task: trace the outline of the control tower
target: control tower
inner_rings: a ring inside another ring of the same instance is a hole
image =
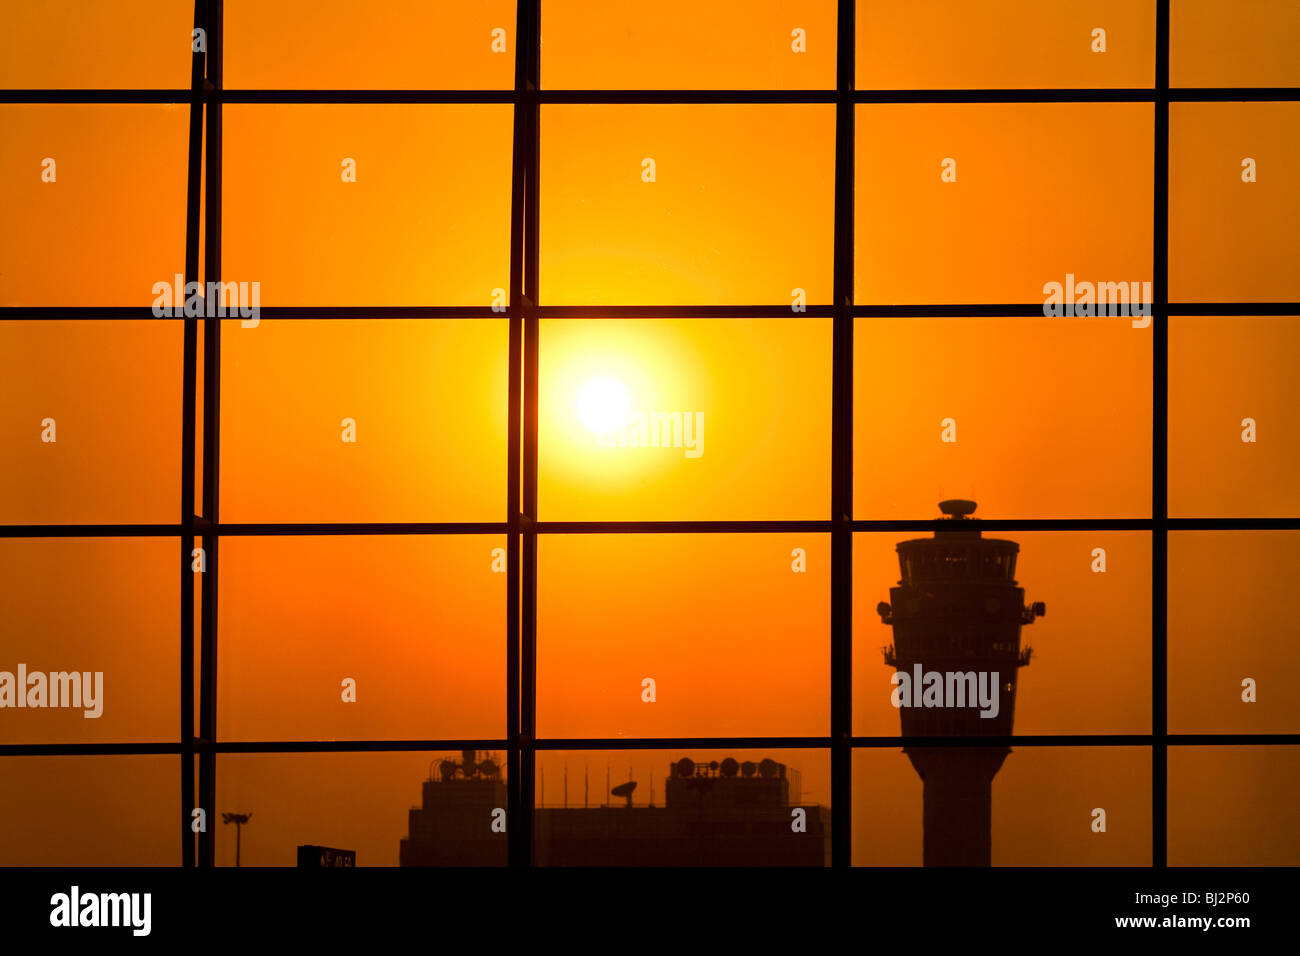
[[[973,517],[975,501],[949,500],[938,504],[945,517],[934,537],[902,541],[897,546],[901,575],[899,585],[890,589],[890,602],[876,606],[883,623],[893,626],[894,644],[884,648],[885,663],[896,668],[895,704],[899,704],[903,737],[1011,736],[1018,669],[1029,664],[1031,649],[1020,647],[1020,628],[1045,613],[1044,603],[1024,604],[1024,591],[1014,579],[1019,544],[1014,541],[983,538]],[[904,747],[924,786],[923,859],[925,866],[989,866],[991,858],[991,785],[1010,747]]]

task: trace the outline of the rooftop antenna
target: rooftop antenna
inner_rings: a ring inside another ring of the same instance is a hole
[[[608,798],[611,789],[610,784],[610,764],[607,760],[606,787],[606,793]],[[608,801],[603,805],[608,806]]]
[[[540,782],[540,793],[538,807],[545,807],[544,796],[544,768],[539,768]]]
[[[563,807],[567,810],[567,759],[564,765],[564,786]]]

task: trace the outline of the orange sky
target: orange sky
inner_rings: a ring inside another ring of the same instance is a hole
[[[548,521],[818,519],[829,517],[832,321],[796,313],[774,319],[546,319],[540,323],[539,518]],[[836,107],[821,105],[543,105],[540,120],[540,284],[542,305],[713,305],[831,303]],[[543,737],[829,734],[829,534],[542,535],[538,549],[538,730]],[[982,518],[1151,518],[1153,332],[1117,318],[918,318],[855,321],[853,518],[930,519],[940,498],[974,497]],[[503,737],[505,733],[505,536],[229,537],[221,546],[218,736],[225,741]],[[228,522],[505,521],[508,320],[361,320],[226,322],[222,331],[221,520]],[[1151,280],[1154,115],[1151,103],[861,104],[855,112],[854,292],[857,303],[1040,303],[1048,280]],[[261,282],[261,305],[489,305],[508,284],[513,116],[511,105],[227,105],[223,112],[223,278]],[[183,267],[189,106],[182,104],[0,104],[0,306],[139,306]],[[0,523],[174,523],[180,486],[182,326],[179,321],[0,321]],[[105,671],[105,712],[4,710],[0,744],[173,741],[180,707],[175,537],[0,539],[0,669]],[[856,78],[859,88],[1150,88],[1154,81],[1154,0],[881,3],[859,3]],[[1169,329],[1168,499],[1171,517],[1294,517],[1300,502],[1293,365],[1300,317],[1172,317]],[[1149,733],[1151,726],[1151,540],[1149,532],[999,532],[1021,544],[1018,580],[1049,612],[1023,633],[1036,655],[1021,677],[1015,728],[1019,734]],[[1168,573],[1168,728],[1175,733],[1294,733],[1300,720],[1290,587],[1300,532],[1171,532]],[[1172,302],[1297,301],[1297,103],[1172,103],[1169,127],[1169,295]],[[541,78],[545,89],[832,89],[836,78],[835,2],[664,0],[654,8],[546,0]],[[225,0],[227,88],[512,89],[515,4]],[[0,829],[0,863],[176,863],[179,768],[174,757],[9,757],[0,778],[0,814],[30,825]],[[355,847],[362,864],[391,864],[433,753],[222,755],[218,809],[255,809],[244,862],[289,865],[297,842]],[[1016,748],[994,783],[994,864],[1150,864],[1150,752],[1139,748]],[[52,0],[0,9],[0,88],[187,88],[189,4]],[[1170,863],[1296,863],[1293,749],[1170,748]],[[1300,10],[1283,0],[1237,6],[1173,0],[1172,85],[1295,85]],[[899,577],[893,532],[854,535],[854,734],[892,736],[900,730],[880,647],[893,639],[873,609]],[[920,864],[920,778],[894,747],[854,754],[854,863]],[[703,423],[699,457],[687,447],[604,447],[597,423],[620,411]],[[677,751],[541,754],[550,804],[568,763],[572,802],[583,766],[658,781]],[[770,754],[801,770],[807,802],[829,802],[829,754],[808,749]],[[1087,827],[1091,807],[1107,806],[1112,829],[1100,840]],[[1088,49],[1094,26],[1108,30],[1104,57]],[[227,827],[217,833],[221,863],[234,862]],[[1258,442],[1239,440],[1244,417],[1258,421]],[[1242,157],[1257,160],[1257,182],[1241,182]],[[1240,701],[1244,677],[1258,681],[1258,702]],[[357,703],[341,701],[343,679],[357,680]],[[46,417],[57,420],[57,442],[39,440]],[[940,180],[943,159],[956,160],[957,182]]]

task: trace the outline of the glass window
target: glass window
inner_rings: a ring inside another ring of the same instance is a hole
[[[544,305],[645,305],[826,303],[831,299],[833,214],[834,106],[813,105],[546,105],[541,113],[540,294]]]
[[[1300,534],[1293,531],[1232,532],[1180,531],[1169,535],[1168,603],[1169,721],[1171,733],[1295,733],[1300,726],[1300,702],[1290,690],[1300,679],[1300,661],[1295,652],[1295,615],[1290,586],[1300,559]]]
[[[1300,486],[1295,477],[1300,465],[1300,426],[1292,412],[1300,402],[1300,390],[1292,373],[1295,355],[1300,353],[1300,317],[1254,316],[1227,317],[1175,316],[1169,322],[1169,512],[1174,517],[1286,517],[1300,513]]]
[[[0,449],[7,466],[0,468],[0,522],[19,524],[62,523],[170,523],[178,519],[180,478],[182,327],[181,321],[0,321]]]
[[[0,306],[150,306],[155,302],[155,283],[173,284],[175,274],[184,272],[184,256],[189,106],[185,105],[4,104],[0,106],[0,207],[4,207],[6,228],[0,235]]]
[[[7,756],[0,758],[0,816],[10,823],[0,828],[0,859],[6,867],[174,867],[180,857],[179,761],[176,756]]]
[[[1296,782],[1300,777],[1300,748],[1279,746],[1175,747],[1169,752],[1168,774],[1169,778],[1168,861],[1170,866],[1296,866],[1296,837],[1300,832],[1300,805],[1294,798]]]
[[[854,817],[852,862],[856,866],[882,867],[915,866],[1151,866],[1152,839],[1151,798],[1151,753],[1148,747],[1032,747],[1005,749],[910,748],[905,754],[896,749],[862,748],[855,750],[853,764]],[[1099,809],[1105,812],[1105,833],[1092,829]],[[928,799],[920,777],[927,773]]]
[[[1139,103],[1010,103],[1002,104],[876,104],[857,107],[855,283],[857,302],[864,304],[929,303],[1043,303],[1048,297],[1047,283],[1126,283],[1151,281],[1153,176],[1151,105]],[[1112,218],[1121,209],[1121,225],[1107,229],[1083,228],[1077,224]]]
[[[505,725],[505,538],[491,535],[393,536],[233,537],[222,540],[218,699],[220,740],[415,739],[500,736]]]
[[[538,753],[534,813],[534,863],[541,866],[829,866],[831,815],[829,751],[815,750],[672,750],[544,751]],[[802,830],[791,824],[801,817]]]
[[[481,521],[505,520],[507,433],[507,322],[503,320],[264,320],[250,329],[231,319],[223,323],[221,483],[223,520],[234,522]]]
[[[934,540],[933,534],[871,532],[854,535],[854,733],[861,736],[1004,734],[1036,735],[1150,733],[1151,723],[1151,541],[1148,532],[982,531],[982,538],[1019,543],[1019,579],[1010,585],[1001,576],[955,615],[935,581],[915,581],[900,589],[898,546],[901,541]],[[943,680],[942,696],[923,697],[931,673]],[[876,608],[882,601],[890,606],[887,623]],[[966,593],[966,581],[952,584],[951,594]],[[1044,616],[1031,615],[1035,602],[1046,604]],[[909,707],[920,707],[917,724]]]
[[[937,518],[936,502],[950,498],[974,499],[980,505],[976,517],[1056,519],[1138,517],[1151,515],[1151,330],[1133,327],[1130,317],[1061,317],[1005,318],[861,318],[855,324],[854,450],[854,510],[858,518]]]
[[[1170,60],[1171,84],[1176,87],[1292,87],[1300,85],[1300,61],[1294,53],[1300,45],[1300,8],[1291,0],[1252,0],[1248,3],[1223,3],[1218,0],[1173,0],[1170,5]]]
[[[650,8],[591,0],[549,0],[541,5],[542,77],[543,88],[580,89],[833,89],[836,84],[836,3],[832,0],[804,0],[796,5],[784,0],[724,0],[703,4],[685,0],[665,0]]]
[[[1169,206],[1169,296],[1171,302],[1272,302],[1300,300],[1300,273],[1294,268],[1300,249],[1293,224],[1300,218],[1300,192],[1293,187],[1300,174],[1300,102],[1175,103],[1170,105]]]
[[[6,610],[0,643],[0,696],[5,705],[0,723],[0,743],[87,743],[176,741],[179,735],[179,598],[177,588],[179,544],[176,538],[0,538],[0,605]],[[16,707],[20,690],[25,707]]]
[[[194,4],[172,0],[116,0],[112,4],[96,0],[42,0],[40,4],[7,3],[0,7],[0,88],[49,89],[189,89],[191,82]]]
[[[822,519],[828,511],[830,485],[831,319],[660,319],[580,320],[543,320],[540,335],[539,510],[546,520]]]
[[[233,89],[507,89],[513,87],[516,51],[516,12],[514,0],[476,0],[471,4],[448,0],[389,0],[381,5],[353,3],[349,0],[224,0],[225,85]]]
[[[825,734],[829,728],[829,616],[830,544],[828,534],[544,535],[538,542],[537,727],[543,737],[795,736]]]
[[[493,830],[493,810],[505,811],[504,753],[476,750],[473,762],[477,767],[490,760],[498,773],[476,772],[468,781],[459,770],[448,785],[456,791],[449,800],[443,791],[441,769],[443,761],[461,761],[460,753],[416,752],[279,754],[222,754],[217,761],[217,797],[219,812],[253,812],[246,825],[217,825],[217,866],[241,865],[291,867],[299,865],[299,852],[306,846],[309,865],[341,865],[342,861],[321,864],[320,847],[348,852],[354,866],[488,866],[505,864],[505,833]]]
[[[1154,79],[1155,5],[1151,0],[996,0],[975,5],[955,0],[915,0],[904,5],[884,0],[859,0],[857,7],[857,85],[859,89],[1072,88],[1151,88]]]
[[[261,306],[506,305],[509,260],[511,107],[504,105],[230,105],[223,110],[223,281],[259,281]]]

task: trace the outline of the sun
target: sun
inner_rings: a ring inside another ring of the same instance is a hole
[[[578,417],[587,428],[596,433],[612,432],[627,422],[631,406],[627,391],[619,380],[607,377],[598,377],[587,380],[576,392],[575,407]]]

